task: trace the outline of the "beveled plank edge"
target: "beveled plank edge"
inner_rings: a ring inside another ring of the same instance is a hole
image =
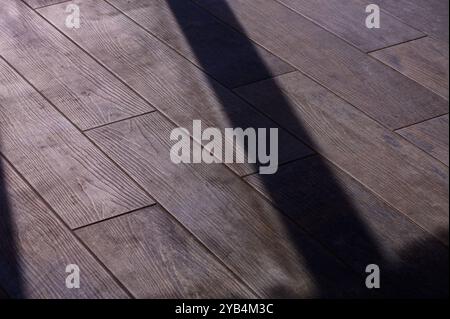
[[[384,64],[387,64],[377,58],[373,55],[371,54],[373,53],[398,46],[406,44],[410,42],[412,42],[426,38],[432,38],[428,35],[424,34],[423,36],[405,41],[394,44],[384,47],[366,52],[369,56],[373,57],[375,60],[380,61]],[[395,70],[398,72],[398,70],[394,69]],[[388,66],[392,68],[392,67],[388,65]]]
[[[365,182],[361,180],[342,167],[337,163],[326,157],[320,152],[315,153],[317,154],[312,154],[312,156],[316,155],[322,157],[325,161],[329,162],[334,166],[360,184],[367,190],[394,210],[402,214],[412,222],[438,240],[448,249],[448,242],[446,242],[437,236],[432,232],[416,221],[410,216],[402,211],[391,203],[386,200],[383,195],[376,192],[373,188],[368,186]],[[313,82],[320,87],[352,107],[363,116],[386,130],[390,132],[391,130],[387,128],[361,110],[356,107],[335,93],[309,77],[300,71],[299,74]],[[416,146],[399,134],[397,134],[396,129],[392,131],[392,133],[402,139],[415,148],[426,157],[442,165],[441,161],[436,160],[433,156]],[[443,114],[434,116],[432,118],[423,120],[411,125],[411,126],[447,115],[448,112]],[[258,85],[267,81],[262,81],[251,85],[251,86]],[[304,144],[311,148],[315,149],[314,145],[310,144]],[[295,135],[295,132],[287,129],[290,133]],[[289,93],[282,90],[284,94],[289,94]],[[261,195],[267,198],[262,192]],[[253,103],[249,101],[249,103],[253,105]],[[273,200],[267,199],[271,202]],[[398,129],[399,130],[404,129],[402,128]],[[410,125],[404,126],[409,127]],[[443,165],[445,167],[449,166]]]
[[[72,231],[75,232],[88,227],[102,223],[113,219],[125,216],[131,214],[135,213],[141,210],[153,207],[160,206],[159,203],[155,202],[146,206],[137,208],[132,210],[115,215],[110,217],[95,221],[96,222],[89,223],[79,226],[71,228]]]
[[[428,119],[425,119],[421,121],[419,121],[410,125],[404,126],[394,130],[394,132],[398,132],[397,133],[402,130],[409,129],[407,128],[411,128],[414,126],[422,124],[427,122],[430,121],[441,118],[442,117],[448,116],[450,113],[448,112],[444,113],[443,114],[434,116]],[[404,138],[400,133],[399,135],[403,138]],[[427,152],[428,156],[430,156]]]
[[[403,131],[407,131],[409,129],[413,129],[414,126],[423,124],[429,121],[431,121],[444,117],[448,117],[450,113],[447,113],[442,115],[436,116],[427,120],[421,121],[417,123],[403,127],[394,131],[399,137],[405,140],[409,143],[413,145],[419,150],[423,152],[429,156],[433,157],[433,158],[441,163],[446,166],[449,167],[449,163],[446,163],[434,155],[421,148],[421,147],[408,138],[403,134]]]

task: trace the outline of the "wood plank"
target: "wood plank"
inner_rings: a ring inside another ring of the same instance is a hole
[[[285,73],[293,71],[292,67],[259,46],[251,42],[245,37],[189,1],[181,0],[158,0],[154,1],[138,0],[131,1],[127,0],[108,1],[157,37],[175,49],[218,81],[228,87],[237,87]]]
[[[37,8],[45,6],[48,6],[60,3],[64,1],[65,0],[22,0],[33,8]],[[67,1],[66,5],[71,2]]]
[[[151,207],[75,231],[81,238],[100,259],[127,288],[137,298],[253,298],[256,297],[222,265],[165,211],[158,207]]]
[[[54,215],[42,202],[33,191],[7,163],[0,163],[0,234],[0,283],[11,298],[42,298],[46,299],[61,298],[71,299],[76,298],[128,298],[127,294],[122,289],[76,238]],[[80,289],[68,289],[65,284],[67,275],[66,266],[74,263],[80,267]]]
[[[415,145],[428,153],[447,165],[449,165],[449,115],[447,115],[426,121],[397,131],[401,135]]]
[[[214,254],[259,295],[263,297],[291,297],[348,296],[355,293],[355,284],[347,268],[342,268],[341,264],[328,254],[297,227],[286,219],[252,188],[231,172],[222,164],[175,164],[169,160],[169,154],[172,143],[169,138],[171,130],[176,127],[169,123],[159,114],[154,113],[103,127],[87,132],[90,137],[153,196],[169,212],[175,217]]]
[[[71,227],[78,227],[154,203],[148,196],[71,124],[0,58],[0,150],[39,193]]]
[[[448,297],[448,251],[443,245],[403,215],[383,202],[364,187],[332,164],[317,156],[282,166],[277,174],[264,176],[258,175],[248,176],[246,180],[326,246],[341,259],[358,271],[373,263],[380,267],[382,274],[381,290],[383,294],[398,297]],[[335,180],[329,180],[331,175]]]
[[[438,94],[444,97],[448,100],[449,96],[449,54],[448,43],[441,42],[427,37],[371,53],[371,55],[402,73]]]
[[[3,3],[0,15],[0,54],[8,61],[58,108],[62,112],[74,123],[83,130],[152,111],[153,107],[140,98],[101,66],[19,0],[13,0]],[[67,15],[64,11],[61,16],[65,20]]]
[[[350,105],[305,76],[297,72],[241,88],[236,91],[254,105],[277,121],[334,164],[355,178],[373,192],[426,229],[440,238],[443,242],[448,243],[448,236],[442,236],[442,230],[448,230],[449,215],[448,200],[448,167],[421,151],[394,133],[384,128]]]
[[[279,3],[272,0],[256,0],[252,1],[240,0],[194,0],[194,2],[209,10],[213,14],[245,33],[250,38],[289,63],[327,88],[334,92],[390,129],[395,129],[443,114],[448,113],[448,105],[446,101],[418,84],[370,57],[318,26]]]
[[[374,3],[379,5],[382,9],[387,11],[404,22],[414,27],[439,40],[447,42],[449,41],[449,33],[448,29],[449,25],[449,1],[445,0],[399,0],[395,1],[389,0],[361,0],[368,4]]]
[[[423,36],[423,33],[410,27],[389,15],[381,13],[381,18],[382,22],[379,29],[370,29],[365,26],[365,22],[367,15],[365,2],[358,0],[317,0],[313,1],[307,0],[277,0],[281,3],[301,14],[360,49],[366,52],[375,50],[417,38]]]
[[[93,0],[76,2],[83,8],[83,32],[71,31],[64,26],[65,20],[61,12],[65,9],[63,5],[47,7],[40,11],[43,15],[105,65],[112,70],[177,125],[192,130],[192,120],[201,119],[203,127],[215,127],[220,129],[240,127],[244,128],[274,128],[278,127],[274,122],[259,113],[229,90],[219,84],[191,63],[144,30],[107,3]],[[280,146],[280,164],[313,153],[309,149],[281,128],[279,132]],[[258,165],[249,164],[247,159],[245,164],[228,164],[238,175],[245,175],[258,171]],[[245,149],[239,144],[235,150],[240,154],[245,154]],[[234,141],[226,140],[227,148]],[[206,145],[209,141],[200,141]]]

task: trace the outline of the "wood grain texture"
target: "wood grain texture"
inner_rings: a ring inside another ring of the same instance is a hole
[[[78,230],[77,234],[128,289],[136,298],[254,298],[255,296],[250,292],[223,266],[165,211],[158,207],[151,207]]]
[[[361,0],[368,4],[373,3],[379,5],[384,10],[408,24],[416,28],[437,39],[447,42],[449,41],[449,1],[445,0],[398,0],[394,1],[390,0]]]
[[[84,11],[83,18],[83,33],[68,30],[64,25],[63,5],[43,8],[40,12],[61,30],[113,71],[150,102],[160,111],[179,126],[192,130],[192,120],[202,120],[203,127],[216,127],[222,131],[226,128],[273,128],[278,126],[268,118],[260,114],[230,91],[209,77],[191,63],[144,30],[111,6],[104,2],[89,0],[85,1],[76,1]],[[280,146],[280,163],[285,162],[313,153],[309,149],[281,128],[279,132]],[[244,164],[228,164],[240,176],[258,171],[257,165],[249,164],[247,160]],[[238,145],[234,150],[240,154],[245,153],[245,149]],[[230,140],[226,140],[227,147],[232,148]]]
[[[428,37],[416,40],[371,53],[371,55],[376,58],[438,94],[444,97],[448,100],[449,94],[449,54],[448,43],[441,42]]]
[[[370,29],[366,27],[365,23],[367,15],[365,2],[358,0],[297,0],[277,0],[281,3],[301,14],[360,49],[366,52],[375,50],[420,37],[424,35],[423,33],[410,27],[389,15],[382,13],[382,22],[379,29],[374,28]]]
[[[279,3],[269,0],[194,0],[194,2],[209,10],[213,14],[245,33],[250,38],[317,81],[378,121],[390,129],[395,129],[443,114],[448,113],[448,105],[445,100],[429,91],[411,80],[363,53],[305,18]]]
[[[444,116],[440,117],[423,122],[397,131],[401,135],[421,149],[433,156],[448,166],[449,164],[449,114]]]
[[[48,6],[60,3],[64,1],[65,0],[22,0],[33,8],[37,8],[45,6]],[[66,5],[71,2],[69,1],[67,1]]]
[[[442,236],[442,230],[448,230],[448,167],[427,155],[394,133],[384,128],[344,101],[301,74],[296,72],[269,80],[235,90],[250,102],[300,138],[334,164],[352,176],[390,204],[447,243],[449,236]],[[285,112],[280,112],[280,107],[286,108]]]
[[[101,66],[19,0],[13,0],[4,2],[0,15],[0,54],[24,76],[76,125],[83,130],[144,113],[152,111],[153,107],[140,98]],[[61,18],[66,19],[67,13],[61,11]]]
[[[235,87],[250,83],[294,70],[292,67],[257,45],[251,42],[245,37],[221,22],[211,15],[191,2],[183,0],[158,0],[154,1],[138,0],[113,0],[108,2],[118,8],[131,18],[167,44],[174,48],[217,80],[228,87]]]
[[[5,163],[0,163],[1,186],[0,229],[0,282],[6,293],[12,298],[42,298],[46,299],[61,298],[69,299],[78,298],[129,298],[124,291],[90,254],[75,237],[53,214],[10,166]],[[80,289],[66,289],[66,266],[70,264],[77,264],[80,269]]]
[[[448,295],[448,251],[441,243],[400,213],[383,202],[359,183],[330,163],[317,156],[284,165],[275,175],[262,176],[256,174],[245,178],[248,182],[276,204],[342,260],[353,267],[356,272],[375,262],[382,270],[383,283],[380,290],[384,296],[407,297],[444,297]],[[331,174],[334,180],[329,180]]]
[[[174,164],[169,158],[169,153],[172,143],[169,138],[170,132],[174,127],[158,114],[154,113],[89,131],[88,135],[149,192],[169,212],[175,217],[214,254],[259,295],[265,297],[308,297],[328,295],[348,295],[354,292],[355,286],[347,268],[343,268],[334,258],[325,253],[323,249],[287,220],[254,190],[221,164]]]
[[[0,150],[41,195],[71,227],[77,227],[154,203],[148,196],[71,124],[2,60],[0,58]]]

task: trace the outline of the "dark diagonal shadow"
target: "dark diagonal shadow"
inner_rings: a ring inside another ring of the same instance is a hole
[[[0,156],[0,299],[5,298],[23,298],[21,273],[17,254],[16,243],[16,238],[14,232],[14,226],[12,220],[11,209],[6,188],[7,182],[3,164],[3,160]]]
[[[11,201],[8,194],[12,194],[11,177],[7,172],[11,173],[11,167],[5,167],[8,165],[1,154],[2,148],[2,129],[1,125],[5,118],[2,110],[5,106],[1,104],[2,97],[1,92],[5,90],[0,90],[0,299],[13,298],[20,299],[24,298],[22,279],[22,275],[20,267],[17,245],[17,236],[12,213]],[[0,86],[7,85],[5,78],[0,74]],[[3,63],[4,59],[0,54],[0,62]]]
[[[298,225],[290,220],[295,221],[314,238],[352,269],[361,286],[357,297],[383,296],[388,297],[442,297],[448,294],[448,255],[441,256],[442,247],[433,239],[425,239],[406,251],[396,253],[405,258],[400,260],[389,258],[389,250],[396,247],[382,247],[348,196],[348,192],[330,168],[330,164],[317,155],[285,165],[274,175],[259,175],[259,181],[268,194],[275,206],[291,218],[286,221],[286,229],[292,232],[291,237],[299,254],[307,264],[308,269],[314,278],[321,297],[335,296],[335,292],[330,291],[331,284],[325,280],[323,274],[333,272],[332,265],[324,265],[317,262],[315,254],[310,252],[293,235],[298,232]],[[167,0],[175,18],[202,69],[209,74],[217,74],[219,65],[224,65],[225,56],[210,54],[221,50],[209,50],[208,46],[221,46],[220,38],[215,42],[203,43],[198,34],[198,28],[192,28],[193,20],[181,9],[180,0]],[[301,140],[313,149],[317,149],[309,134],[296,119],[292,106],[275,82],[271,81],[265,88],[271,92],[276,103],[273,107],[284,114],[284,119],[290,121],[290,127],[297,127],[290,132],[301,132]],[[255,123],[247,123],[235,112],[226,112],[234,109],[215,81],[211,81],[210,85],[214,90],[234,128],[240,127],[244,129]],[[272,76],[272,72],[262,59],[252,41],[246,40],[243,50],[248,54],[247,59],[253,61],[256,74],[268,77]],[[365,267],[369,264],[377,264],[381,267],[383,287],[376,294],[365,287]],[[226,1],[216,1],[223,15],[232,21],[231,26],[241,26]],[[354,282],[339,282],[343,294],[354,289]],[[296,193],[287,195],[279,190],[280,181],[287,184]],[[289,296],[289,292],[284,291],[282,287],[273,287],[273,294],[277,297]],[[420,261],[413,256],[420,251]],[[233,78],[239,78],[239,74],[234,74]],[[281,153],[278,158],[284,158]],[[248,77],[243,73],[242,78]],[[244,28],[237,28],[243,32]],[[225,67],[224,72],[229,72]]]

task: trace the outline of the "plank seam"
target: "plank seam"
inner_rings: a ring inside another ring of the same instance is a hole
[[[100,224],[107,221],[134,213],[139,211],[142,210],[158,205],[159,204],[155,202],[155,203],[142,207],[125,212],[117,215],[100,220],[90,223],[80,226],[74,228],[71,230],[75,232],[77,231],[91,226]]]
[[[284,76],[293,73],[298,72],[298,70],[297,69],[293,69],[295,70],[280,73],[280,74],[269,76],[265,78],[260,79],[246,83],[235,86],[226,87],[231,91],[232,91],[241,87],[247,86],[261,81],[265,81],[273,79],[279,76]],[[212,76],[210,77],[212,78],[220,83],[225,86],[225,85],[217,80]],[[262,114],[267,117],[269,116]],[[280,58],[278,57],[274,55],[275,57]],[[289,65],[289,66],[293,67],[290,65]]]
[[[318,153],[314,151],[314,153],[306,155],[306,156],[299,158],[290,160],[280,164],[278,164],[278,168],[280,168],[288,165],[294,162],[295,162],[307,159],[318,155]],[[242,179],[248,178],[247,177],[255,175],[259,175],[258,171],[253,173],[250,173],[240,176]]]
[[[418,40],[429,37],[429,36],[425,34],[425,35],[422,36],[417,38],[404,41],[399,43],[393,44],[388,46],[373,50],[369,51],[367,51],[368,56],[369,55],[375,52],[390,48],[404,44]],[[383,62],[381,61],[377,59],[378,61]]]
[[[409,125],[407,125],[403,127],[397,128],[399,129],[394,130],[394,132],[397,132],[406,128],[408,128],[416,125],[421,124],[428,121],[442,117],[449,114],[449,112],[446,112],[446,113],[439,115],[437,115],[428,119],[422,120],[416,123]]]

